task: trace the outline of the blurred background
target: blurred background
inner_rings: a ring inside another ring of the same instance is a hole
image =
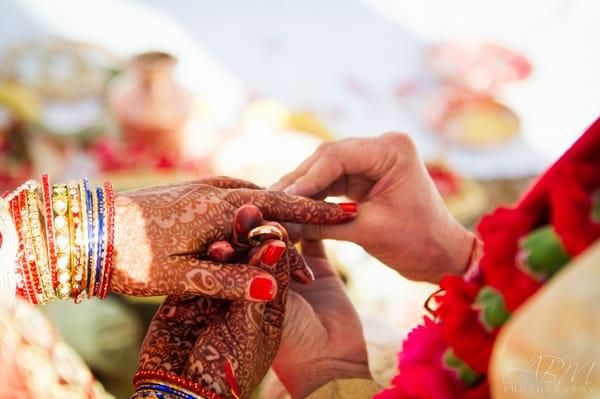
[[[85,175],[94,180],[111,179],[119,190],[218,174],[243,178],[267,186],[294,167],[325,140],[355,136],[374,136],[387,131],[405,131],[413,137],[444,199],[455,216],[470,228],[493,206],[514,202],[533,178],[561,154],[598,115],[600,72],[600,2],[593,0],[453,0],[326,0],[254,0],[195,0],[1,0],[0,5],[0,188],[8,191],[30,177],[38,178],[43,171],[59,182]],[[375,376],[383,384],[389,379],[401,339],[423,314],[423,302],[436,288],[404,280],[351,244],[329,243],[328,249],[340,271],[363,318]],[[127,398],[144,330],[160,299],[140,300],[111,297],[108,301],[79,304],[55,303],[44,308],[47,315],[115,396]]]

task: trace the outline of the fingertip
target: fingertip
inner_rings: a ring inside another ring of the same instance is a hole
[[[268,191],[281,191],[288,185],[282,180],[280,180],[278,181],[267,188]]]
[[[298,195],[297,189],[298,191],[298,186],[296,183],[292,183],[292,184],[282,189],[283,192],[290,195]]]
[[[261,258],[261,265],[270,268],[274,267],[277,264],[284,254],[286,252],[287,246],[285,242],[280,240],[272,240],[266,247],[262,253]]]
[[[277,283],[273,277],[267,274],[262,274],[257,276],[252,279],[249,286],[248,295],[249,299],[260,302],[270,301],[274,299],[277,293]]]
[[[345,215],[354,216],[358,215],[358,204],[355,202],[347,202],[345,203],[338,203],[337,205],[342,211]]]
[[[292,270],[291,275],[294,279],[297,282],[304,285],[308,285],[312,284],[315,280],[315,278],[314,274],[310,268],[306,267],[307,268]]]

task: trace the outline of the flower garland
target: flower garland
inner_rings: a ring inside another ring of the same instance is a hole
[[[439,293],[434,296],[438,306],[433,312],[433,318],[425,317],[423,324],[415,328],[408,336],[399,355],[399,373],[392,381],[392,386],[376,395],[374,399],[451,399],[455,398],[474,399],[490,398],[487,376],[490,359],[496,337],[511,315],[541,287],[575,257],[600,238],[600,119],[598,119],[578,141],[546,173],[514,208],[500,208],[483,218],[477,229],[483,244],[483,256],[466,277],[447,276],[442,279]]]

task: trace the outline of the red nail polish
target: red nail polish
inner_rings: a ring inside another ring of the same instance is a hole
[[[257,277],[252,280],[249,291],[249,294],[252,299],[261,300],[272,300],[275,295],[275,290],[273,281],[270,279],[262,277]]]
[[[279,260],[285,251],[287,247],[276,245],[269,245],[265,250],[261,258],[261,262],[267,266],[271,267],[275,265]]]
[[[240,397],[240,392],[235,375],[234,371],[233,366],[230,359],[226,359],[225,366],[225,374],[226,380],[230,388],[235,395],[236,397]]]
[[[354,214],[358,213],[358,204],[353,202],[348,202],[350,203],[339,203],[338,205],[345,214]]]

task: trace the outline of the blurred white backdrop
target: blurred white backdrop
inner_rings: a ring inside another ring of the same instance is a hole
[[[248,99],[260,96],[275,98],[294,108],[314,111],[339,136],[368,136],[391,130],[405,131],[412,135],[426,158],[437,156],[441,150],[437,139],[420,123],[418,102],[397,96],[398,89],[418,82],[426,87],[431,79],[424,71],[422,54],[428,44],[440,40],[469,39],[492,41],[520,51],[533,63],[533,73],[527,80],[510,85],[500,95],[500,99],[516,111],[522,122],[522,137],[494,149],[476,151],[455,147],[445,152],[446,160],[463,175],[481,178],[525,176],[538,172],[558,156],[597,117],[600,100],[600,56],[598,38],[600,34],[600,2],[593,0],[538,0],[524,1],[428,0],[416,2],[405,0],[254,1],[118,0],[5,0],[0,5],[0,46],[5,47],[19,40],[57,36],[99,44],[118,54],[125,55],[149,49],[165,49],[180,57],[179,79],[204,98],[224,127],[233,122]]]

